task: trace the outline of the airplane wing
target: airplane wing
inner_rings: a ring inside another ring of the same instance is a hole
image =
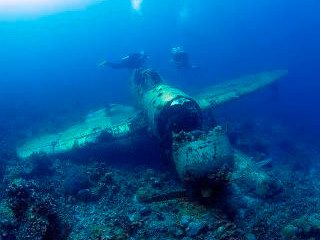
[[[202,109],[214,108],[223,104],[230,101],[238,99],[240,97],[256,91],[265,87],[269,85],[287,75],[287,70],[279,70],[275,71],[272,71],[249,75],[236,79],[229,81],[224,82],[220,84],[212,86],[207,88],[202,92],[194,97]]]
[[[83,121],[74,124],[68,128],[59,132],[52,134],[47,134],[29,139],[28,138],[25,144],[17,148],[17,153],[19,157],[26,158],[30,156],[34,153],[44,152],[50,155],[55,154],[65,153],[76,148],[83,148],[92,143],[98,143],[102,138],[106,141],[108,141],[131,136],[138,131],[147,128],[147,123],[144,115],[138,112],[132,107],[120,105],[109,105],[109,106],[94,112],[87,115]],[[287,74],[287,71],[274,71],[270,72],[265,72],[253,75],[249,75],[241,78],[230,81],[208,88],[203,92],[195,97],[201,108],[205,109],[218,106],[226,102],[233,100],[262,88],[274,82]]]
[[[132,133],[137,128],[146,126],[141,118],[139,113],[132,107],[120,105],[110,105],[110,106],[88,114],[84,120],[75,124],[64,130],[53,134],[44,135],[30,139],[23,145],[17,148],[17,153],[19,157],[26,158],[30,156],[34,153],[44,152],[50,155],[68,152],[77,147],[83,147],[91,143],[96,143],[102,137],[106,137],[113,139],[124,137]]]

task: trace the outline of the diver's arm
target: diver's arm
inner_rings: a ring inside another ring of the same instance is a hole
[[[99,67],[106,67],[107,63],[107,62],[108,61],[104,60],[96,65]]]
[[[108,66],[114,69],[118,69],[123,68],[123,64],[121,63],[116,63],[108,62],[104,60],[105,61],[103,61],[97,65],[99,66],[97,67],[106,67]]]
[[[128,56],[121,58],[121,61],[127,61],[130,57],[131,56]]]

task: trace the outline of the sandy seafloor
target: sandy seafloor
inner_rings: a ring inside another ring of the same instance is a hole
[[[263,196],[257,196],[254,191],[246,190],[226,196],[233,206],[226,210],[219,202],[208,205],[186,198],[176,199],[163,199],[159,202],[143,203],[138,201],[140,194],[152,195],[171,192],[183,188],[173,168],[162,164],[157,167],[147,161],[140,163],[135,159],[134,164],[130,164],[130,154],[124,164],[115,164],[113,159],[101,159],[97,161],[89,158],[80,162],[72,158],[65,160],[40,156],[30,160],[19,160],[15,154],[15,144],[17,135],[10,134],[10,128],[1,137],[1,164],[0,175],[1,179],[0,218],[1,239],[101,239],[208,239],[320,239],[320,179],[319,150],[309,139],[291,131],[284,123],[274,121],[271,125],[270,120],[260,117],[239,120],[227,115],[223,111],[217,114],[217,120],[228,124],[228,135],[233,146],[251,156],[258,162],[262,159],[271,158],[270,162],[261,168],[282,184],[283,190]]]

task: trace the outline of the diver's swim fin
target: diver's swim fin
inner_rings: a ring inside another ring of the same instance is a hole
[[[107,67],[105,66],[109,63],[105,60],[101,61],[101,62],[97,64],[97,67]]]

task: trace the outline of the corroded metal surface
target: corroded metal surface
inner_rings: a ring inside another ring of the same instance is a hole
[[[202,109],[214,108],[228,102],[235,100],[242,96],[249,94],[265,87],[275,82],[283,77],[288,74],[287,70],[275,70],[277,71],[272,71],[249,75],[236,79],[229,81],[224,82],[220,84],[212,86],[207,88],[195,97],[196,100]]]
[[[197,132],[185,133],[181,133],[174,136],[173,143],[173,157],[179,177],[185,182],[206,181],[215,181],[215,183],[227,180],[233,168],[233,151],[228,139],[228,138],[221,127],[217,126],[211,131],[198,134]]]
[[[53,134],[44,135],[37,137],[31,139],[17,149],[18,156],[22,158],[26,158],[30,156],[34,153],[44,152],[50,155],[54,154],[58,154],[70,151],[76,147],[79,148],[83,147],[91,143],[96,143],[101,135],[107,135],[112,138],[117,138],[125,136],[131,132],[133,127],[131,123],[134,118],[137,114],[133,108],[120,105],[111,105],[107,108],[101,109],[87,115],[84,121],[78,122],[66,129]]]
[[[199,126],[199,122],[193,122],[192,119],[198,119],[200,112],[199,106],[203,109],[215,107],[227,102],[231,101],[269,85],[287,74],[287,71],[273,71],[250,75],[233,80],[225,82],[219,85],[208,88],[200,94],[193,98],[182,91],[165,84],[161,77],[157,72],[147,69],[141,69],[133,74],[133,90],[142,114],[132,107],[117,105],[111,105],[108,107],[94,112],[86,116],[84,121],[75,123],[65,129],[54,134],[47,134],[27,139],[25,144],[17,148],[17,153],[19,157],[26,158],[34,153],[43,152],[49,155],[68,152],[76,148],[82,148],[90,144],[95,144],[99,142],[102,135],[108,142],[118,138],[124,138],[128,136],[139,137],[139,135],[133,136],[137,129],[148,128],[152,129],[153,133],[161,137],[166,131],[170,131],[169,136],[175,126],[177,130],[192,130]],[[188,125],[192,126],[188,129]]]

